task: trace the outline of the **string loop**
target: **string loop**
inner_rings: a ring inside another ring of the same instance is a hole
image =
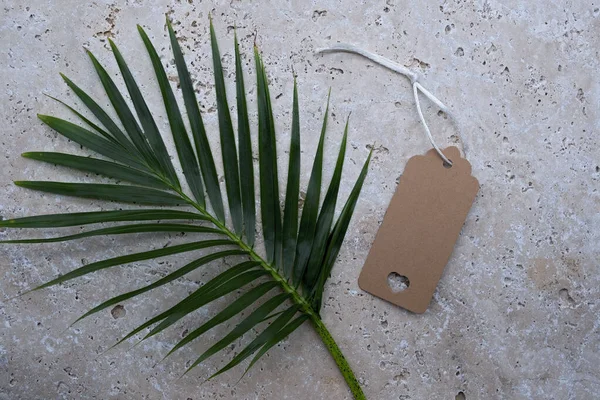
[[[442,111],[449,115],[448,109],[440,100],[427,90],[418,82],[419,78],[418,74],[405,67],[386,58],[362,49],[350,44],[339,43],[328,48],[318,49],[314,52],[318,54],[322,53],[345,52],[360,55],[394,72],[398,73],[407,77],[411,82],[413,90],[413,94],[418,114],[427,136],[432,146],[445,163],[452,165],[452,161],[445,156],[435,142],[422,112],[419,97],[419,92],[426,96],[430,100]]]

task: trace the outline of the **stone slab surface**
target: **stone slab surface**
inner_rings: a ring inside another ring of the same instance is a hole
[[[328,90],[332,88],[329,137],[324,174],[329,179],[347,115],[352,112],[347,166],[341,192],[347,195],[370,146],[374,156],[363,194],[324,297],[323,318],[354,368],[369,399],[596,399],[600,390],[600,148],[600,85],[599,81],[600,4],[591,2],[451,1],[229,1],[42,1],[2,0],[0,12],[0,122],[0,215],[4,218],[34,214],[104,209],[105,203],[44,195],[14,187],[13,179],[89,181],[94,178],[21,158],[21,152],[39,150],[81,152],[79,148],[42,125],[35,113],[72,116],[43,93],[76,103],[57,73],[62,72],[107,103],[82,46],[89,48],[116,73],[106,38],[114,38],[130,64],[164,130],[167,126],[158,89],[135,25],[142,24],[156,43],[171,76],[175,76],[163,19],[166,12],[174,22],[195,78],[207,128],[216,146],[217,127],[208,38],[208,14],[213,15],[233,99],[233,29],[236,25],[248,71],[248,86],[253,80],[252,45],[255,39],[264,56],[270,79],[280,145],[280,167],[285,169],[291,115],[292,73],[297,73],[300,95],[304,165],[302,183],[306,184]],[[176,243],[178,237],[154,236],[141,238],[95,239],[70,244],[0,247],[0,399],[350,399],[349,391],[317,335],[307,324],[262,359],[241,382],[242,367],[201,385],[226,359],[218,355],[182,379],[178,377],[208,343],[199,341],[162,363],[156,364],[182,335],[225,302],[206,309],[132,350],[130,345],[104,352],[123,334],[209,278],[223,266],[216,263],[178,283],[94,316],[65,331],[74,319],[112,293],[133,289],[162,275],[185,258],[147,262],[114,269],[10,301],[15,294],[87,262],[128,252]],[[360,291],[356,281],[407,159],[429,148],[416,114],[408,81],[354,55],[314,55],[314,50],[338,41],[351,42],[419,71],[423,84],[449,105],[457,124],[425,101],[424,111],[441,146],[457,144],[464,149],[482,186],[428,311],[422,315],[412,314]],[[245,342],[244,338],[224,353],[231,358]],[[210,333],[208,339],[224,334],[228,326]],[[0,239],[15,235],[0,231]]]

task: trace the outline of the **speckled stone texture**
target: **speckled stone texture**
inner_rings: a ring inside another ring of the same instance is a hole
[[[36,112],[71,117],[68,112],[42,93],[76,102],[57,73],[62,72],[107,103],[82,46],[90,48],[113,72],[117,70],[106,39],[116,40],[144,90],[164,132],[168,127],[150,64],[134,25],[146,26],[175,81],[164,21],[165,12],[174,21],[196,81],[205,121],[214,145],[218,136],[208,41],[208,14],[213,14],[233,100],[233,26],[237,27],[248,70],[248,87],[254,80],[251,49],[255,36],[268,68],[279,137],[281,170],[285,170],[291,115],[292,70],[298,75],[304,151],[303,184],[307,181],[328,89],[332,87],[331,118],[325,168],[329,180],[346,116],[351,112],[350,143],[342,193],[347,195],[370,146],[374,146],[374,157],[360,202],[324,297],[323,318],[353,366],[369,399],[596,399],[600,391],[600,337],[599,300],[600,218],[599,83],[600,3],[577,1],[559,2],[481,1],[411,2],[398,0],[293,2],[237,1],[215,4],[205,1],[23,1],[3,0],[0,12],[1,139],[0,180],[0,215],[6,217],[110,208],[106,203],[47,195],[16,188],[13,179],[91,181],[97,178],[20,158],[19,153],[38,149],[86,153],[36,120]],[[212,276],[224,266],[216,263],[170,286],[108,310],[65,330],[75,318],[113,293],[144,285],[184,262],[185,256],[115,268],[57,287],[10,300],[15,294],[92,260],[177,243],[176,234],[89,240],[69,244],[0,247],[0,399],[349,399],[350,392],[317,335],[308,324],[270,352],[238,383],[244,368],[237,368],[210,382],[201,383],[247,342],[246,338],[178,381],[180,374],[209,342],[199,341],[164,362],[156,364],[180,337],[228,300],[194,314],[171,329],[127,352],[133,343],[105,352],[120,336]],[[351,42],[420,71],[423,84],[448,104],[460,128],[428,104],[424,110],[440,145],[462,142],[481,188],[428,312],[416,316],[360,291],[356,280],[408,157],[428,151],[407,80],[357,57],[344,54],[314,56],[313,50],[338,41]],[[256,122],[253,90],[249,95],[253,128]],[[230,324],[210,332],[208,340],[224,333]],[[20,234],[3,230],[1,239]]]

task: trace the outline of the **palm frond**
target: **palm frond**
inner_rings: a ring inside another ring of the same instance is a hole
[[[59,165],[105,176],[119,181],[123,180],[128,182],[157,189],[170,189],[161,179],[146,172],[142,171],[117,163],[93,158],[53,152],[27,152],[22,154],[23,157],[40,161],[55,165]]]
[[[185,105],[187,112],[199,162],[203,176],[208,196],[212,206],[213,211],[218,220],[224,224],[225,220],[221,194],[215,165],[214,161],[204,126],[190,75],[186,66],[181,49],[169,20],[167,20],[167,24],[169,32],[170,40],[180,81]]]
[[[94,230],[71,235],[52,238],[12,240],[0,240],[0,243],[50,243],[67,241],[97,236],[103,236],[114,235],[146,233],[150,232],[154,233],[158,232],[195,233],[208,233],[223,234],[223,232],[215,228],[202,226],[181,224],[151,223],[149,224],[143,224],[121,225]]]
[[[184,253],[216,246],[231,245],[236,244],[228,239],[215,239],[188,243],[137,253],[116,257],[91,263],[76,269],[60,276],[33,289],[37,290],[52,286],[79,277],[111,267],[139,261],[148,260],[171,255]]]
[[[266,253],[266,261],[278,265],[277,255],[280,254],[281,238],[281,214],[280,209],[275,136],[273,120],[273,116],[270,107],[269,93],[267,89],[267,82],[263,64],[257,47],[254,51],[257,81],[258,136],[261,212],[264,242]]]
[[[296,251],[296,244],[298,232],[298,205],[300,190],[300,127],[299,116],[298,95],[296,79],[294,79],[292,125],[288,167],[288,177],[285,200],[282,240],[283,251],[282,266],[283,272],[285,276],[291,276],[293,269]]]
[[[1,244],[52,243],[113,235],[176,232],[198,234],[186,236],[186,243],[124,255],[93,262],[59,276],[33,289],[39,290],[112,267],[203,250],[204,254],[147,285],[112,297],[90,309],[75,322],[115,305],[172,282],[212,262],[240,256],[248,259],[226,269],[172,306],[149,319],[124,336],[117,344],[144,332],[143,340],[155,336],[200,308],[239,291],[244,292],[172,347],[167,356],[190,343],[218,325],[251,310],[232,330],[196,358],[187,372],[251,331],[257,334],[236,356],[210,377],[214,377],[240,364],[254,354],[247,368],[251,367],[270,349],[309,319],[322,337],[356,398],[364,398],[353,372],[319,317],[324,287],[341,247],[368,170],[369,155],[339,217],[335,220],[347,143],[348,122],[344,130],[334,172],[321,205],[321,191],[329,106],[329,95],[303,207],[300,214],[298,202],[300,190],[300,111],[297,86],[294,78],[291,134],[285,195],[282,202],[277,164],[276,131],[267,75],[259,50],[255,47],[259,193],[264,249],[255,249],[256,202],[250,121],[242,65],[242,56],[236,34],[234,42],[236,88],[237,136],[234,128],[226,93],[226,84],[216,35],[211,20],[210,34],[223,171],[231,225],[227,224],[217,171],[187,65],[171,23],[166,23],[190,128],[190,134],[159,55],[143,27],[138,28],[158,82],[178,157],[188,189],[182,188],[161,133],[139,86],[116,43],[109,42],[133,107],[133,111],[111,76],[92,53],[88,51],[93,67],[118,118],[114,119],[89,95],[64,75],[64,81],[98,121],[92,121],[81,112],[61,101],[86,127],[52,116],[39,115],[40,119],[53,130],[106,159],[52,152],[27,152],[23,157],[107,177],[117,183],[81,183],[34,181],[16,181],[17,186],[61,195],[174,208],[184,206],[187,210],[154,208],[30,216],[0,221],[0,228],[53,228],[107,224],[77,233],[46,238],[3,240]]]
[[[197,220],[208,221],[207,216],[196,213],[186,211],[159,209],[137,209],[133,210],[121,210],[89,212],[61,214],[51,214],[18,218],[14,219],[0,220],[0,227],[11,228],[55,228],[77,226],[110,222],[123,222],[140,221],[163,220]]]
[[[292,275],[292,280],[298,288],[306,271],[306,267],[310,256],[317,222],[322,180],[322,170],[325,136],[327,126],[329,107],[330,95],[328,95],[327,105],[324,117],[319,141],[304,202],[296,247],[296,253]]]
[[[108,158],[128,166],[145,171],[151,172],[147,165],[139,158],[136,150],[124,151],[124,147],[95,133],[70,122],[55,117],[43,115],[38,115],[39,119],[54,130],[69,139],[95,152]]]
[[[160,167],[156,156],[151,149],[143,131],[138,124],[125,99],[108,73],[93,54],[89,50],[85,50],[91,60],[93,65],[109,99],[136,150],[135,154],[144,161],[146,165],[154,170],[160,171]]]
[[[311,317],[306,314],[302,314],[268,338],[264,344],[252,360],[246,369],[245,373],[271,348],[283,340],[288,336],[307,320]],[[360,399],[360,392],[355,393],[355,398]]]
[[[204,333],[216,326],[230,319],[248,307],[272,289],[278,286],[277,282],[273,281],[269,281],[258,285],[239,297],[228,306],[208,321],[190,333],[168,352],[167,356],[168,356],[177,350],[200,336]]]
[[[372,153],[372,149],[367,159],[364,164],[359,176],[345,204],[337,221],[328,237],[325,255],[321,261],[317,284],[313,285],[312,292],[309,297],[312,301],[311,305],[317,311],[321,309],[322,294],[324,289],[325,282],[330,276],[332,269],[340,250],[363,185],[368,171],[368,167]]]
[[[157,288],[175,280],[183,276],[204,265],[216,260],[231,256],[245,255],[244,251],[234,249],[213,253],[195,260],[169,274],[149,285],[143,287],[120,295],[112,298],[100,304],[87,312],[76,320],[73,324],[89,316],[109,307],[151,290]],[[233,276],[254,267],[259,266],[259,262],[248,261],[231,268],[219,276],[224,279],[223,274],[228,273],[228,276]]]
[[[227,195],[234,231],[237,234],[241,236],[243,223],[242,218],[241,201],[238,159],[232,122],[227,99],[223,72],[218,45],[211,18],[210,23],[210,34],[213,64],[214,77],[221,144],[221,150]]]
[[[158,128],[142,94],[123,57],[114,42],[109,37],[109,42],[122,76],[143,129],[143,131],[153,154],[155,155],[160,171],[164,174],[166,179],[174,185],[179,187],[179,181]],[[197,186],[191,186],[192,192],[196,194]],[[162,89],[162,82],[159,77],[159,81]],[[155,58],[151,57],[153,62]],[[122,112],[127,115],[126,111]],[[187,174],[188,169],[185,169]]]
[[[102,108],[102,107],[85,92],[69,79],[65,75],[61,74],[61,76],[70,89],[74,92],[98,120],[110,133],[110,135],[103,130],[102,129],[98,130],[98,126],[94,124],[90,125],[87,119],[82,115],[69,106],[68,108],[72,110],[87,124],[109,139],[119,144],[131,153],[135,153],[136,150],[126,136],[118,126]]]
[[[268,300],[254,311],[237,325],[232,331],[203,353],[188,369],[188,371],[192,369],[206,359],[223,349],[259,323],[272,311],[278,307],[292,296],[288,293],[281,293]]]
[[[174,306],[147,321],[129,333],[116,344],[118,344],[126,340],[145,329],[159,322],[161,323],[148,334],[153,335],[171,325],[189,313],[246,285],[261,277],[265,276],[268,272],[261,270],[248,271],[238,275],[224,282],[222,281],[224,273],[205,284]]]
[[[340,147],[338,158],[330,184],[322,205],[319,214],[315,228],[315,232],[310,255],[308,260],[304,277],[304,283],[306,288],[311,292],[320,271],[322,261],[325,254],[328,236],[331,230],[338,193],[340,184],[346,149],[348,122],[346,122],[343,138]]]
[[[166,206],[178,206],[184,203],[182,199],[174,194],[154,189],[138,186],[107,184],[77,183],[51,182],[41,181],[15,181],[16,186],[51,193],[62,195],[103,200],[132,203]]]
[[[294,304],[279,314],[278,318],[276,319],[266,328],[225,366],[215,373],[208,378],[211,379],[225,372],[239,364],[275,336],[300,309],[299,304]],[[265,317],[258,319],[257,324],[263,321]],[[261,314],[257,314],[257,318],[261,318]],[[259,309],[254,313],[258,313]]]

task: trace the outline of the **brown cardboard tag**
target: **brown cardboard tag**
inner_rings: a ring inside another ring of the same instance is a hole
[[[471,164],[461,156],[457,147],[449,147],[442,151],[454,164],[448,168],[433,149],[424,155],[414,156],[409,160],[374,241],[358,281],[360,288],[376,296],[416,313],[425,312],[433,296],[436,286],[451,255],[456,241],[479,188],[478,180],[471,175]],[[387,282],[390,274],[402,276],[407,286],[404,290],[395,293]]]

